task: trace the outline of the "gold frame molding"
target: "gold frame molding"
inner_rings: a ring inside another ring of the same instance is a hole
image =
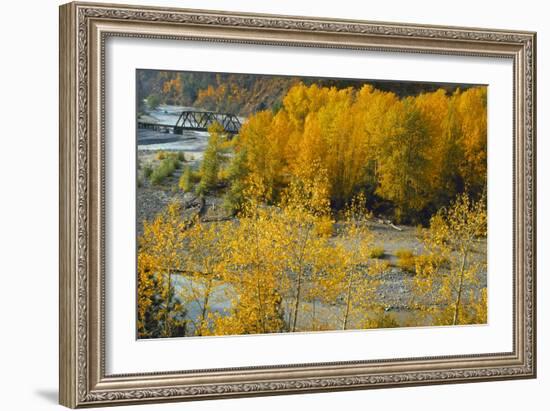
[[[536,299],[535,289],[536,261],[535,164],[536,142],[535,115],[536,33],[528,32],[343,20],[320,19],[316,18],[85,3],[70,3],[60,7],[60,338],[60,403],[71,408],[135,403],[208,399],[257,395],[278,394],[527,378],[536,377]],[[104,364],[104,184],[104,51],[106,38],[115,36],[296,46],[495,57],[512,59],[514,67],[514,213],[514,327],[512,352],[475,355],[257,367],[129,375],[106,375]]]

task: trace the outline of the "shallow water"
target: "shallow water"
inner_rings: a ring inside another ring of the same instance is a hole
[[[177,135],[169,133],[163,133],[151,130],[139,129],[137,135],[138,151],[154,151],[158,150],[175,151],[181,151],[192,154],[197,158],[201,158],[208,144],[208,132],[196,131],[184,131],[182,135]]]
[[[138,150],[147,150],[154,151],[158,150],[177,151],[182,151],[196,155],[197,158],[202,158],[202,154],[206,148],[209,136],[208,132],[200,131],[184,130],[182,135],[145,129],[137,129],[137,140]],[[157,109],[147,111],[145,121],[156,122],[161,124],[172,125],[176,123],[181,112],[185,110],[197,110],[197,108],[180,106],[173,106],[161,105]],[[244,118],[239,117],[240,121],[244,122]]]
[[[301,301],[297,324],[297,331],[302,332],[316,331],[312,324],[322,325],[326,329],[333,331],[341,330],[342,318],[344,307],[340,302],[334,305],[324,303],[320,301]],[[209,297],[208,311],[224,316],[230,315],[231,303],[228,297],[232,290],[230,285],[217,283],[213,288]],[[204,285],[188,277],[181,275],[176,275],[172,280],[177,294],[181,296],[198,295],[204,295]],[[199,299],[186,304],[186,318],[195,321],[200,318],[202,311],[202,303]],[[412,317],[414,313],[410,310],[403,307],[390,309],[392,317],[400,324],[406,324]],[[360,314],[356,313],[350,317],[347,330],[363,329],[357,326],[366,317],[373,316],[374,312],[365,312]],[[284,321],[289,324],[291,320],[289,316],[294,302],[291,296],[283,297],[282,305]],[[195,328],[192,322],[188,324],[189,332]],[[430,324],[417,324],[417,326],[425,326]]]

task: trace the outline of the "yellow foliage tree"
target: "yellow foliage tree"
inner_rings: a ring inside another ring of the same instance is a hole
[[[223,280],[224,266],[223,257],[227,239],[227,235],[231,228],[226,225],[230,223],[211,224],[203,223],[196,217],[192,224],[185,231],[182,239],[184,251],[182,255],[181,268],[182,279],[179,294],[188,307],[192,308],[196,312],[186,317],[193,327],[194,336],[209,335],[212,324],[210,322],[213,310],[213,306],[219,299],[215,294],[216,287],[220,286]]]
[[[400,99],[394,93],[380,91],[367,84],[357,91],[351,88],[339,89],[300,83],[289,90],[283,100],[283,107],[274,115],[270,110],[251,115],[244,125],[236,142],[236,150],[247,153],[246,169],[264,181],[271,191],[274,201],[295,176],[304,176],[312,163],[322,164],[328,175],[331,204],[338,208],[349,202],[354,195],[367,187],[383,199],[393,202],[397,219],[426,222],[431,214],[440,207],[448,204],[455,195],[466,190],[477,195],[483,193],[486,181],[486,88],[476,87],[463,91],[457,90],[451,97],[443,90]],[[248,176],[241,176],[234,184],[241,187]]]
[[[481,286],[482,274],[486,269],[486,262],[475,259],[473,255],[481,243],[480,239],[486,237],[487,221],[485,197],[473,203],[467,194],[462,194],[448,207],[440,210],[431,220],[430,228],[424,232],[423,240],[428,258],[417,261],[416,268],[416,276],[412,283],[419,307],[434,318],[436,324],[452,325],[469,323],[474,319],[481,320],[486,319],[486,312],[478,304],[472,307],[472,303],[486,297],[486,288]]]
[[[268,208],[263,206],[261,201],[265,196],[260,183],[251,186],[247,195],[248,202],[239,215],[239,224],[232,227],[231,234],[225,238],[225,265],[223,275],[224,280],[229,286],[223,291],[230,302],[231,307],[227,315],[213,315],[212,320],[214,325],[212,333],[216,335],[266,333],[282,331],[283,325],[282,316],[280,311],[281,297],[279,290],[280,284],[281,261],[279,257],[280,249],[277,245],[278,228],[272,211]]]
[[[208,127],[209,136],[208,145],[204,153],[203,159],[201,163],[200,172],[200,181],[197,187],[198,193],[202,195],[214,189],[218,183],[218,175],[225,160],[225,148],[226,138],[223,126],[219,123],[215,122]]]
[[[386,137],[378,150],[378,168],[377,173],[379,181],[377,192],[381,196],[394,202],[396,206],[396,218],[400,222],[412,212],[418,212],[426,205],[428,200],[426,193],[429,183],[427,169],[429,164],[427,152],[430,146],[430,139],[425,125],[419,112],[415,107],[412,99],[405,99],[405,101],[394,104],[388,112],[385,118],[385,127]]]
[[[144,232],[139,241],[138,266],[138,326],[143,336],[154,336],[169,337],[185,328],[184,309],[182,302],[176,297],[173,278],[180,266],[183,253],[182,247],[187,221],[181,217],[181,206],[177,203],[170,203],[164,212],[160,214],[150,223],[144,222]],[[147,315],[154,316],[157,325],[152,329],[145,328]],[[153,298],[159,299],[154,313],[147,313],[153,304]]]
[[[485,192],[487,171],[487,89],[483,87],[479,87],[469,89],[456,96],[457,100],[456,107],[457,115],[460,120],[459,129],[460,141],[463,153],[459,166],[460,171],[466,186],[471,191],[477,193]]]

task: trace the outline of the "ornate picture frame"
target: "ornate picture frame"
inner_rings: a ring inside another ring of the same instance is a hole
[[[75,2],[60,6],[60,357],[60,404],[73,408],[148,402],[179,401],[276,394],[289,394],[326,391],[531,378],[536,375],[536,33],[528,32],[328,19],[84,3]],[[165,372],[107,375],[105,367],[105,253],[105,175],[105,42],[114,37],[203,41],[207,42],[345,49],[460,56],[496,57],[513,61],[513,199],[514,260],[513,275],[513,351],[481,354],[314,363]]]

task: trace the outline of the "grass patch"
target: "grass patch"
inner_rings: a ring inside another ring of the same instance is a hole
[[[446,266],[449,262],[447,258],[440,256],[432,254],[421,254],[415,258],[415,269],[416,273],[432,273],[436,271],[439,267]]]
[[[410,272],[415,272],[416,260],[415,254],[411,250],[407,249],[398,249],[395,254],[398,259],[397,262],[397,266],[403,270]]]
[[[173,156],[169,156],[164,158],[161,162],[158,167],[153,170],[150,176],[150,180],[151,184],[156,185],[161,185],[167,177],[172,176],[175,170],[180,168],[181,164],[179,160]]]
[[[143,174],[144,178],[149,179],[151,176],[153,172],[153,168],[151,164],[146,164],[143,168]]]
[[[184,170],[179,180],[178,185],[181,190],[185,192],[191,192],[194,190],[196,183],[200,180],[200,176],[192,170],[191,166],[187,165]]]
[[[155,158],[160,161],[170,158],[172,158],[177,160],[181,162],[187,162],[186,157],[184,152],[182,151],[173,152],[167,151],[158,151],[156,154]]]
[[[369,252],[369,257],[371,258],[375,258],[379,259],[383,257],[385,253],[385,252],[384,248],[379,246],[374,246],[376,247],[372,247]]]
[[[322,217],[319,221],[315,226],[315,231],[319,236],[324,237],[329,237],[333,235],[334,229],[334,221],[329,217]]]

